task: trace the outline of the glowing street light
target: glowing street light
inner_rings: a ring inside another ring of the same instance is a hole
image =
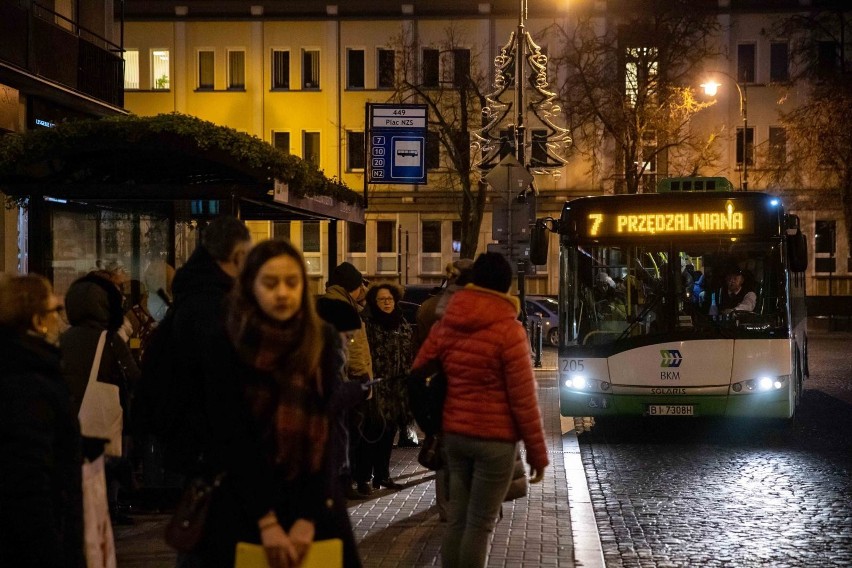
[[[747,140],[748,127],[747,110],[747,85],[744,83],[742,87],[734,77],[722,71],[714,71],[713,73],[723,75],[729,78],[736,87],[739,95],[740,105],[740,111],[743,122],[742,146],[743,150],[743,171],[741,188],[744,192],[748,190],[748,160],[749,154]],[[715,96],[721,84],[711,80],[700,85],[703,89],[705,94],[709,96]]]

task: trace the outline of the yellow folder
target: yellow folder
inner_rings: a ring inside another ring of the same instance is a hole
[[[313,542],[300,568],[343,568],[343,544],[341,539],[330,539]],[[236,549],[235,568],[269,568],[265,551],[261,545],[239,542]]]

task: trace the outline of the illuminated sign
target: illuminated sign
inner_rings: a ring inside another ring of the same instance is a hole
[[[703,210],[699,211],[639,212],[612,214],[594,212],[587,215],[586,230],[589,237],[614,236],[643,236],[689,234],[723,234],[736,235],[753,233],[753,213],[748,210],[737,211],[729,199],[721,211]]]

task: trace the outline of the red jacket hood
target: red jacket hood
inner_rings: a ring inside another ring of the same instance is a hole
[[[468,283],[466,287],[454,293],[449,302],[442,320],[444,324],[460,331],[470,331],[487,327],[500,320],[507,319],[517,319],[520,309],[520,303],[516,297]]]

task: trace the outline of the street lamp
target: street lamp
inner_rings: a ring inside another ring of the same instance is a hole
[[[723,71],[715,71],[713,72],[728,77],[736,87],[739,95],[740,107],[740,112],[742,117],[743,125],[742,145],[743,151],[743,170],[741,188],[744,192],[748,190],[748,160],[749,154],[747,140],[748,127],[747,110],[747,86],[744,82],[742,87],[734,77]],[[715,96],[721,84],[711,80],[700,85],[704,90],[705,94],[709,96]]]

